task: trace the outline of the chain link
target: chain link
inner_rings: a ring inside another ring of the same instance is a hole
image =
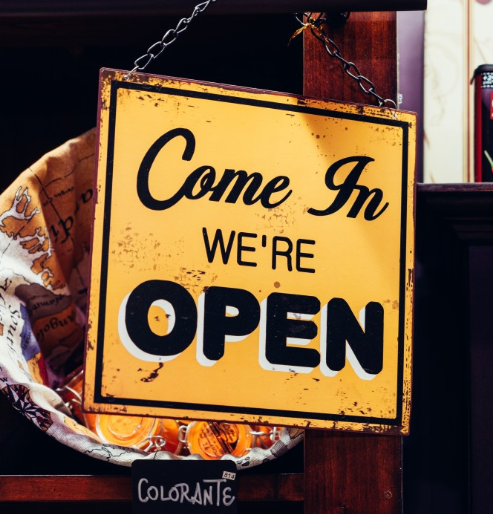
[[[145,54],[138,58],[134,62],[134,67],[127,76],[131,73],[138,71],[143,72],[150,63],[160,55],[165,49],[176,41],[181,33],[187,29],[192,20],[207,9],[211,3],[213,3],[217,0],[207,0],[196,5],[190,17],[180,19],[178,23],[174,29],[169,29],[160,40],[150,46]]]
[[[366,77],[361,74],[355,63],[348,61],[343,57],[337,44],[329,38],[324,29],[324,25],[328,21],[321,13],[315,18],[312,17],[312,13],[308,12],[301,15],[297,14],[296,18],[302,27],[300,31],[310,29],[311,33],[323,44],[325,49],[329,56],[338,59],[341,63],[346,74],[355,80],[363,92],[373,97],[377,102],[379,107],[391,104],[394,108],[398,107],[393,99],[385,99],[376,92],[375,85]],[[295,35],[300,32],[296,31]]]

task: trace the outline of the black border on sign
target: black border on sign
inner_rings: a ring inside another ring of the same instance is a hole
[[[100,302],[98,326],[95,383],[94,399],[95,403],[114,405],[126,405],[174,409],[185,409],[198,411],[273,416],[297,419],[314,419],[326,421],[352,422],[396,426],[402,426],[402,420],[405,310],[406,260],[407,194],[409,126],[408,122],[380,118],[363,115],[328,110],[300,105],[287,105],[276,102],[204,92],[193,91],[161,86],[112,80],[110,97],[108,143],[105,196],[100,291]],[[396,402],[396,410],[397,414],[395,418],[384,418],[272,409],[254,408],[232,405],[222,405],[200,404],[170,401],[144,400],[116,397],[104,397],[101,393],[102,385],[103,353],[107,288],[108,259],[113,179],[113,169],[117,95],[119,89],[135,90],[237,104],[323,116],[402,128],[402,142],[403,146],[402,159],[400,269],[400,287],[399,302],[402,307],[399,316],[398,343],[398,384]]]

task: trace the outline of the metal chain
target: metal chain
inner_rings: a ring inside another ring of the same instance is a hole
[[[213,3],[217,0],[207,0],[196,5],[190,17],[180,19],[177,25],[174,29],[169,29],[160,40],[155,43],[148,48],[146,53],[134,61],[134,67],[128,74],[138,71],[144,71],[149,64],[161,54],[164,50],[178,39],[179,35],[187,29],[192,20],[207,9],[211,3]]]
[[[377,94],[374,84],[367,78],[361,74],[355,63],[348,61],[343,57],[337,44],[328,37],[324,30],[323,25],[328,20],[320,13],[316,18],[312,18],[312,12],[302,14],[302,16],[296,14],[296,18],[302,27],[294,33],[294,37],[308,28],[316,38],[322,42],[329,56],[337,58],[342,64],[345,72],[356,81],[363,92],[374,97],[377,101],[379,106],[381,107],[387,104],[392,104],[397,107],[395,102],[390,99],[385,99]],[[208,6],[218,0],[207,0],[196,5],[190,17],[180,19],[178,23],[174,29],[169,29],[160,40],[151,45],[147,50],[147,52],[134,61],[134,67],[127,76],[136,71],[143,72],[153,60],[160,56],[163,51],[177,40],[180,34],[186,30],[193,19],[206,10]],[[344,20],[347,20],[349,13],[343,13]],[[307,21],[303,21],[304,16]]]
[[[336,43],[328,37],[324,29],[323,25],[327,23],[327,19],[320,14],[315,18],[312,17],[312,13],[308,12],[301,15],[296,14],[296,18],[302,27],[296,31],[293,37],[305,30],[310,29],[311,33],[324,45],[325,49],[329,56],[334,57],[340,61],[346,74],[355,80],[363,92],[373,97],[378,103],[379,108],[388,104],[392,104],[394,108],[397,108],[396,102],[391,99],[385,99],[377,94],[375,86],[371,80],[361,74],[355,63],[346,60],[342,55],[340,49]],[[306,23],[304,20],[306,17]]]

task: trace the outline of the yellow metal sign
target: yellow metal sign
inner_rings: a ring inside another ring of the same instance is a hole
[[[169,417],[280,424],[405,434],[409,428],[413,279],[413,240],[415,116],[411,113],[144,75],[104,69],[101,75],[99,153],[86,362],[85,409]]]

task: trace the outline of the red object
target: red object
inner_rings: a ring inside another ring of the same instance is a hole
[[[475,182],[493,182],[493,65],[481,65],[475,71],[473,79],[475,91],[474,98],[475,131],[474,140],[474,153],[475,159],[474,170]]]

